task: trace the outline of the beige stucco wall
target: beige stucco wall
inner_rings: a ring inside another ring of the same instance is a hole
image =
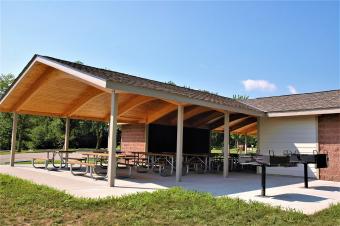
[[[260,153],[268,156],[268,150],[273,150],[276,155],[282,155],[285,150],[295,151],[296,149],[300,153],[313,153],[313,150],[317,150],[318,146],[317,116],[297,116],[295,117],[264,118],[260,119]],[[267,173],[270,174],[288,175],[297,176],[303,176],[303,165],[299,164],[298,167],[267,167]],[[319,173],[314,164],[309,164],[309,177],[318,178]]]

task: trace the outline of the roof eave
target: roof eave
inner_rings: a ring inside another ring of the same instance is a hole
[[[169,100],[181,103],[185,103],[202,106],[227,112],[236,112],[256,116],[265,116],[265,113],[260,111],[248,109],[244,109],[225,105],[203,100],[196,99],[192,98],[159,90],[145,88],[143,87],[130,86],[125,84],[113,82],[111,81],[107,81],[107,88],[114,90],[119,90],[136,94],[148,96],[163,99]]]
[[[272,112],[268,112],[267,111],[266,116],[271,117],[280,117],[293,116],[297,116],[314,115],[331,114],[335,114],[340,113],[340,108],[329,108],[325,109],[311,109],[307,110],[289,111],[284,111]]]

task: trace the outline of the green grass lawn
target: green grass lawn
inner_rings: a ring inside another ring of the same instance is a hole
[[[59,224],[70,225],[185,225],[307,225],[340,225],[340,204],[312,216],[307,216],[300,213],[280,210],[257,203],[248,204],[240,200],[227,198],[216,198],[206,193],[192,192],[177,188],[162,190],[151,193],[143,193],[117,198],[95,199],[80,199],[44,186],[36,185],[24,180],[9,176],[0,174],[0,225],[55,225]]]
[[[37,153],[44,152],[44,150],[23,150],[20,152],[16,152],[16,154],[25,153]],[[9,155],[10,153],[10,151],[6,150],[0,150],[0,155]]]

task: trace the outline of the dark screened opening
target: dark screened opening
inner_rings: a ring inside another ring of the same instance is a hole
[[[176,152],[177,126],[167,126],[163,125],[149,124],[148,151],[151,152],[157,153],[164,152]],[[183,153],[209,153],[210,143],[210,131],[206,129],[188,128],[185,127],[183,133]]]

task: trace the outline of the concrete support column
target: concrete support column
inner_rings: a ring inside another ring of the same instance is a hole
[[[69,142],[70,126],[70,118],[66,118],[65,125],[65,134],[64,147],[64,151],[68,151],[69,147]]]
[[[182,164],[183,158],[183,122],[184,106],[178,106],[177,125],[177,140],[176,159],[176,181],[179,182],[181,181],[182,173],[182,168],[183,162]]]
[[[12,130],[11,147],[11,151],[10,166],[14,166],[15,159],[16,145],[16,140],[17,128],[18,114],[14,112],[13,115],[13,121]]]
[[[118,94],[114,92],[113,92],[111,96],[111,107],[110,120],[109,127],[108,148],[109,155],[108,168],[108,178],[109,186],[112,187],[115,185],[116,171],[117,166],[116,155],[116,145],[117,127],[117,123],[118,103]]]
[[[245,134],[245,138],[243,139],[245,139],[244,144],[244,150],[246,155],[247,153],[247,134]]]
[[[145,124],[145,152],[148,152],[149,136],[149,124]]]
[[[260,146],[261,148],[260,143],[260,122],[261,120],[260,119],[262,118],[258,117],[257,118],[257,145],[256,149],[257,147],[256,153],[258,153],[259,155],[260,151]]]
[[[224,164],[223,171],[223,176],[226,177],[228,176],[229,172],[229,112],[226,112],[224,116],[224,138],[223,155]]]

